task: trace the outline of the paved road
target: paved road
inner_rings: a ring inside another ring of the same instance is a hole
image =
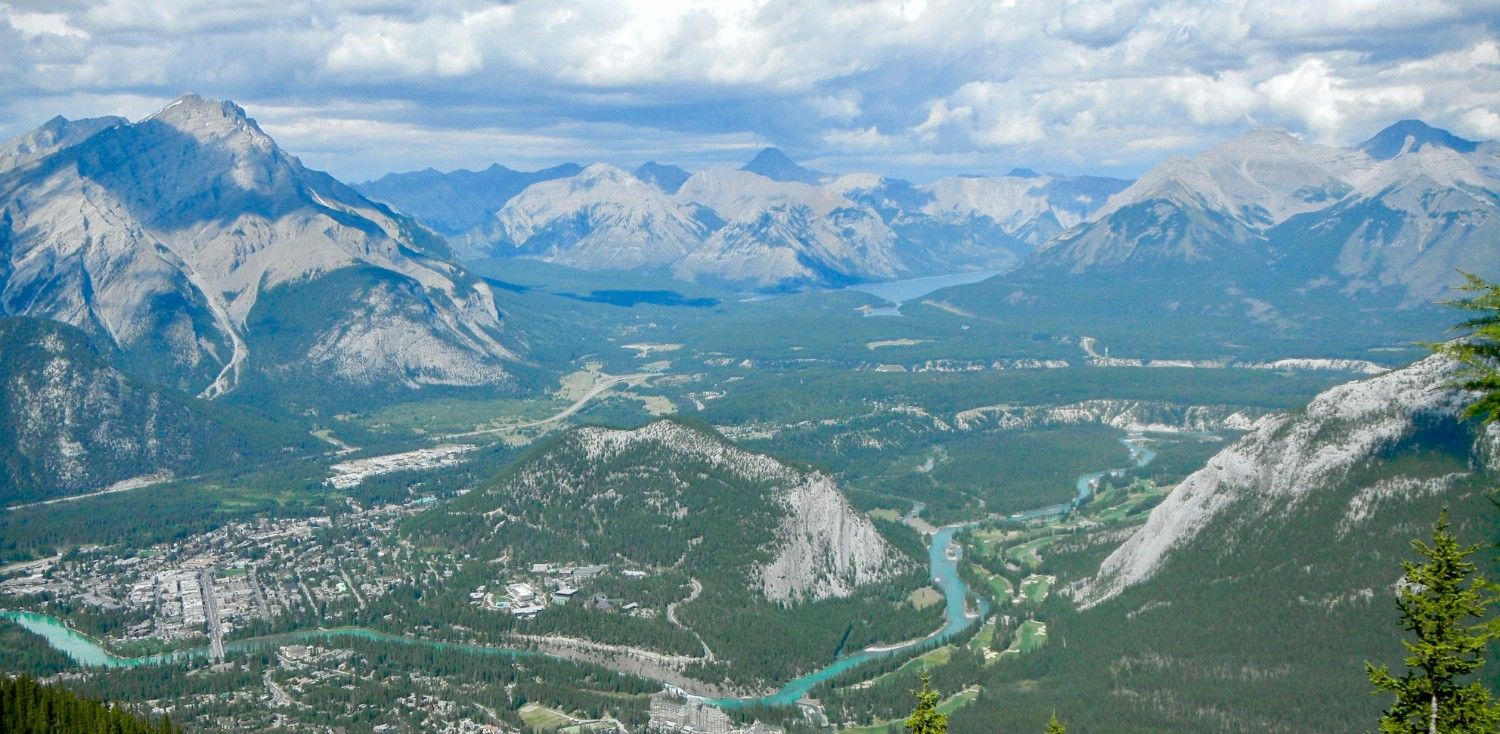
[[[272,698],[271,705],[274,707],[283,707],[290,706],[294,701],[286,692],[283,688],[276,683],[272,678],[273,668],[267,668],[264,673],[263,678],[263,682],[269,691]]]
[[[223,631],[213,590],[213,577],[210,569],[199,572],[199,581],[204,605],[204,609],[211,640],[211,658],[217,661],[224,660]]]
[[[8,506],[6,510],[13,511],[81,500],[89,498],[148,487],[171,480],[174,476],[169,472],[161,472],[154,474],[141,476],[120,481],[100,490],[35,502]]]
[[[63,554],[59,554],[48,557],[29,561],[19,562],[4,566],[0,566],[0,575],[6,575],[20,571],[28,571],[46,567],[61,560]],[[100,546],[94,545],[80,546],[78,550],[85,552],[92,551]]]
[[[358,606],[361,610],[365,609],[365,602],[357,587],[354,583],[345,569],[340,566],[339,571],[350,592],[356,600]]]
[[[701,583],[695,578],[689,578],[692,590],[689,596],[679,602],[670,602],[667,608],[666,615],[671,623],[691,633],[699,642],[703,649],[705,659],[710,662],[716,660],[713,652],[696,630],[691,629],[679,621],[676,617],[676,607],[687,604],[698,598],[703,590]]]
[[[256,568],[254,565],[249,565],[247,570],[248,578],[255,600],[258,611],[263,621],[269,622],[271,619],[270,611],[257,575]]]
[[[304,581],[300,572],[297,572],[297,580],[298,586],[306,600],[311,614],[315,615],[319,614],[319,608],[313,596]]]

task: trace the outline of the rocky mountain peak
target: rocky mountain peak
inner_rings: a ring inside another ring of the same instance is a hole
[[[457,266],[428,258],[443,247],[424,247],[410,236],[418,228],[282,151],[237,104],[188,94],[136,124],[115,124],[6,177],[0,208],[14,223],[9,263],[0,264],[0,312],[54,318],[88,329],[163,375],[166,382],[216,397],[236,387],[255,343],[247,327],[266,294],[282,299],[287,289],[330,278],[344,290],[341,306],[308,323],[295,348],[288,333],[259,344],[309,359],[333,380],[357,386],[393,379],[412,386],[498,384],[510,378],[496,363],[511,355],[496,339],[503,331],[489,290],[468,285]]]
[[[265,134],[243,108],[228,100],[210,100],[193,93],[188,93],[170,103],[144,121],[154,121],[167,124],[179,131],[204,141],[242,135],[263,142],[268,146],[275,146],[269,136]]]
[[[101,131],[129,123],[125,118],[114,116],[70,120],[61,116],[55,116],[37,128],[0,145],[0,172],[33,162],[64,148],[77,144]]]
[[[1459,365],[1444,357],[1435,356],[1378,376],[1338,386],[1318,395],[1303,411],[1268,415],[1257,421],[1245,436],[1210,459],[1205,466],[1185,479],[1150,515],[1146,523],[1104,561],[1096,577],[1081,586],[1077,597],[1086,607],[1100,603],[1153,576],[1173,554],[1226,515],[1248,511],[1268,512],[1277,507],[1283,512],[1316,493],[1326,492],[1346,480],[1351,470],[1412,435],[1423,420],[1435,416],[1455,420],[1471,396],[1452,387]],[[1350,499],[1348,522],[1355,522],[1380,491],[1378,483]]]
[[[1418,151],[1427,146],[1445,148],[1461,153],[1473,152],[1478,146],[1477,142],[1460,138],[1445,130],[1433,127],[1420,120],[1410,119],[1396,122],[1382,130],[1360,145],[1359,149],[1376,160],[1389,160],[1405,153]]]

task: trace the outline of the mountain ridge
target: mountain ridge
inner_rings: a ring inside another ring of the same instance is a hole
[[[308,353],[327,379],[359,385],[392,376],[405,384],[504,384],[510,379],[501,366],[515,355],[500,342],[504,331],[489,288],[447,258],[448,246],[424,229],[285,153],[238,105],[186,95],[137,123],[116,125],[0,177],[0,201],[9,262],[0,272],[0,314],[46,316],[79,326],[119,346],[138,370],[160,370],[173,384],[215,398],[237,387],[247,369],[275,368],[250,360],[260,336],[245,329],[262,293],[356,267],[390,275],[407,286],[370,288],[347,294],[350,304],[385,303],[383,326],[337,309],[318,325]],[[360,371],[338,356],[362,352]]]

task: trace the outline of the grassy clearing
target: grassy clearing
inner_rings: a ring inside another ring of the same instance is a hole
[[[1048,535],[1034,539],[1013,547],[1006,551],[1006,559],[1012,562],[1033,568],[1037,567],[1041,562],[1040,552],[1057,541],[1057,537]]]
[[[549,730],[556,730],[569,725],[573,723],[573,718],[559,711],[534,703],[527,703],[518,712],[523,721],[532,729]]]
[[[1054,576],[1033,575],[1022,581],[1020,593],[1033,604],[1038,604],[1045,599],[1056,580]]]
[[[992,622],[986,622],[968,643],[968,647],[971,651],[978,652],[988,649],[992,643],[995,632],[995,624]]]
[[[1020,625],[1010,646],[1003,654],[1019,654],[1033,651],[1044,645],[1047,637],[1047,629],[1044,623],[1034,620],[1028,620]]]
[[[895,670],[884,674],[865,682],[859,685],[866,687],[877,685],[880,681],[914,671],[925,670],[947,664],[951,658],[956,647],[950,645],[945,645],[911,659]]]
[[[909,603],[915,608],[919,610],[925,609],[936,605],[942,602],[943,598],[942,594],[932,587],[923,587],[913,591],[908,598]]]
[[[997,603],[1001,603],[1012,597],[1014,590],[1010,580],[1002,576],[992,574],[982,566],[975,564],[970,564],[970,569],[984,584],[988,589],[993,600]]]
[[[557,412],[568,405],[564,400],[498,397],[485,399],[440,398],[396,404],[386,407],[359,419],[359,423],[371,430],[402,430],[421,433],[440,433],[459,432],[497,426],[510,422],[522,422],[544,418]]]

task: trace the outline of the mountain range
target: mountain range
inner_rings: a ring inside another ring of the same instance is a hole
[[[488,282],[472,275],[459,258],[527,257],[583,269],[638,270],[738,288],[775,291],[977,269],[1008,271],[988,281],[945,291],[937,299],[962,313],[1016,320],[1054,320],[1071,311],[1088,320],[1213,317],[1262,331],[1388,328],[1384,315],[1442,298],[1462,270],[1500,277],[1500,144],[1465,140],[1417,121],[1402,121],[1349,149],[1313,144],[1278,130],[1258,129],[1192,157],[1167,159],[1135,181],[1014,171],[999,177],[947,177],[921,185],[872,173],[832,174],[807,168],[769,148],[741,168],[711,167],[694,172],[652,161],[631,172],[603,163],[520,172],[496,165],[478,172],[392,174],[354,189],[300,164],[236,105],[187,95],[144,120],[57,118],[0,147],[0,315],[40,316],[68,323],[120,350],[122,368],[205,398],[225,395],[247,380],[285,386],[310,380],[353,390],[512,385],[528,339],[506,322]]]
[[[1044,240],[1081,220],[1129,182],[1118,179],[1043,175],[1022,168],[1000,177],[952,177],[921,185],[873,174],[834,175],[802,167],[780,150],[768,147],[741,168],[713,167],[693,172],[652,161],[630,172],[602,162],[582,169],[567,165],[523,175],[495,165],[483,172],[393,174],[358,186],[361,192],[411,214],[452,237],[464,258],[525,256],[585,269],[654,270],[684,279],[766,290],[783,290],[967,270],[1010,268]],[[503,175],[508,186],[527,179],[531,183],[517,191],[491,183]],[[461,204],[466,214],[461,218],[449,212]],[[476,214],[486,207],[490,215],[479,221]],[[460,232],[458,222],[473,224]]]
[[[567,175],[568,165],[524,175],[538,180],[521,191],[479,191],[470,172],[398,174],[376,183],[412,178],[408,187],[364,185],[364,192],[415,213],[438,191],[463,190],[454,200],[485,202],[492,215],[455,238],[463,257],[529,256],[585,269],[657,269],[679,278],[777,290],[978,269],[1016,270],[990,290],[1091,276],[1118,281],[1127,275],[1185,280],[1189,290],[1261,312],[1297,300],[1372,298],[1404,308],[1443,296],[1459,269],[1500,275],[1500,251],[1482,246],[1500,232],[1497,144],[1465,140],[1412,119],[1393,124],[1358,146],[1339,148],[1312,143],[1280,130],[1260,128],[1191,157],[1168,158],[1134,182],[1086,176],[1058,176],[1018,168],[1003,176],[945,178],[921,185],[872,173],[835,175],[804,168],[778,149],[764,149],[741,169],[709,168],[693,172],[652,162],[631,173],[600,163]]]
[[[1413,314],[1435,301],[1450,297],[1462,271],[1493,279],[1500,272],[1500,143],[1467,141],[1417,121],[1401,121],[1350,149],[1313,144],[1279,130],[1257,129],[1192,157],[1165,160],[1079,223],[1042,244],[1021,266],[992,280],[944,294],[945,302],[964,311],[1000,318],[1024,318],[1068,312],[1120,315],[1140,324],[1145,319],[1215,318],[1274,333],[1343,331],[1362,323],[1374,333],[1388,328],[1390,315]]]

